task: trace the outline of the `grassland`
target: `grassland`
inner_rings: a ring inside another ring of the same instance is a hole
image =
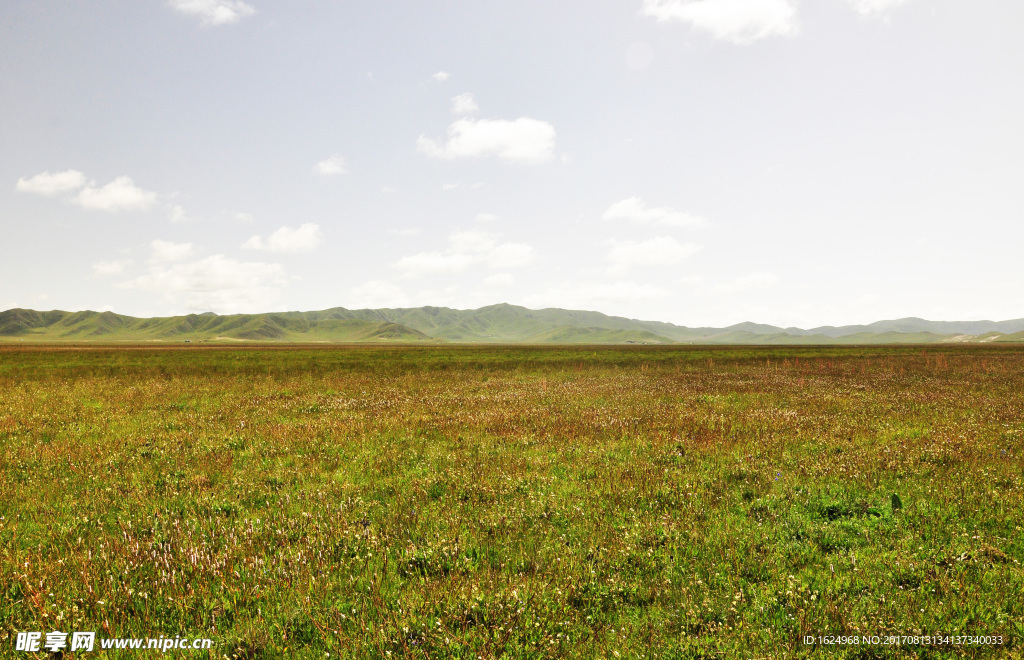
[[[1024,513],[1024,348],[1005,346],[813,348],[547,347],[40,348],[0,346],[0,656],[12,655],[16,631],[98,631],[101,637],[210,636],[217,644],[210,658],[559,658],[1020,657],[1024,652]],[[1003,647],[805,647],[803,634],[906,635],[936,633],[1004,636]]]

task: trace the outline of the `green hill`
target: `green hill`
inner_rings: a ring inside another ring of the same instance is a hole
[[[1024,342],[1024,331],[1000,334],[1018,326],[1020,321],[936,322],[914,319],[875,322],[869,325],[830,327],[808,330],[745,322],[724,328],[678,326],[670,323],[630,319],[589,311],[548,308],[539,310],[499,303],[470,311],[436,307],[351,310],[339,307],[318,311],[223,315],[209,313],[157,318],[138,318],[107,312],[76,312],[12,309],[0,313],[0,340],[121,342],[132,341],[379,342],[549,343],[584,343],[802,345],[967,342]],[[978,334],[961,333],[965,329],[978,330]]]
[[[429,307],[398,309],[371,309],[353,310],[334,308],[317,312],[292,312],[285,314],[316,318],[361,319],[397,323],[420,331],[435,338],[458,342],[517,342],[528,341],[559,328],[599,328],[607,330],[646,331],[672,341],[694,334],[692,330],[667,323],[649,322],[610,316],[598,312],[556,309],[533,310],[523,307],[506,304],[497,304],[473,310],[458,310],[447,308]]]
[[[1018,319],[996,322],[984,320],[980,321],[956,322],[931,321],[914,317],[902,319],[879,321],[866,325],[855,325],[836,327],[828,325],[808,331],[834,337],[838,337],[862,333],[875,334],[886,332],[894,332],[905,334],[925,332],[940,335],[968,335],[973,336],[996,332],[1003,333],[1014,333],[1024,331],[1024,319]]]
[[[24,340],[51,341],[225,341],[229,340],[302,342],[319,341],[349,342],[372,341],[431,341],[430,337],[419,331],[391,322],[354,319],[312,319],[290,314],[246,314],[222,316],[207,313],[172,317],[142,319],[105,312],[37,312],[33,310],[13,309],[0,313],[0,336]]]

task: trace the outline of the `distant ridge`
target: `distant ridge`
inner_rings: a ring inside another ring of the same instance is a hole
[[[986,320],[980,321],[959,321],[955,322],[933,321],[912,317],[902,319],[878,321],[867,325],[854,325],[837,327],[831,326],[824,326],[812,329],[809,332],[836,337],[860,333],[898,332],[902,333],[927,332],[938,334],[977,335],[993,332],[1008,334],[1024,331],[1024,319],[1020,319],[996,322]]]
[[[14,309],[0,312],[0,337],[54,341],[165,341],[169,340],[208,341],[233,340],[302,342],[317,341],[351,342],[356,341],[431,341],[431,338],[416,330],[390,322],[353,319],[307,319],[291,315],[269,314],[247,314],[220,316],[212,313],[194,314],[184,316],[141,319],[107,312],[40,312],[22,309]]]
[[[794,345],[971,342],[1024,342],[1024,320],[947,322],[910,318],[880,321],[866,325],[826,326],[811,329],[789,328],[746,322],[723,328],[704,327],[690,328],[663,322],[628,319],[591,311],[549,308],[538,310],[503,303],[470,310],[431,307],[351,310],[339,307],[319,311],[221,315],[209,312],[170,317],[138,318],[108,312],[11,309],[0,313],[0,340],[122,342],[157,341],[394,342],[428,342],[666,344],[681,343]]]

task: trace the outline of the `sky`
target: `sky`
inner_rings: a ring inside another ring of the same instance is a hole
[[[435,305],[466,309],[497,303],[590,310],[689,326],[722,326],[745,321],[805,327],[917,316],[939,321],[1024,318],[1024,39],[1024,3],[986,0],[505,0],[474,3],[439,0],[351,2],[320,0],[108,0],[101,2],[4,0],[0,31],[0,308],[106,310],[136,316]]]

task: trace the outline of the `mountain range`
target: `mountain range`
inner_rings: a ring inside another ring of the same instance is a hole
[[[1024,342],[1024,318],[999,322],[987,321],[946,322],[911,318],[880,321],[866,325],[824,326],[808,329],[779,327],[746,322],[722,328],[680,326],[664,322],[634,320],[596,312],[550,308],[538,310],[507,304],[498,304],[471,310],[431,307],[351,310],[339,307],[320,311],[219,315],[211,312],[170,317],[138,318],[108,312],[11,309],[0,313],[0,341],[95,342],[189,341],[320,342],[401,342],[621,344],[861,344],[971,342]]]

